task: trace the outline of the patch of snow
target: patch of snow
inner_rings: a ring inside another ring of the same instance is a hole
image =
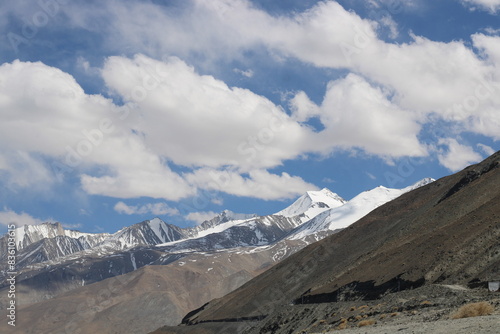
[[[134,271],[138,269],[137,268],[135,257],[133,253],[131,251],[130,255],[130,259],[134,269]]]

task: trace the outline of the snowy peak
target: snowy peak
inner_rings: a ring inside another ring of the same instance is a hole
[[[425,178],[407,187],[400,189],[387,188],[383,186],[379,186],[371,190],[366,191],[359,194],[349,201],[348,203],[361,207],[366,205],[374,208],[394,199],[402,195],[403,194],[428,184],[435,180],[431,178]]]
[[[202,234],[206,235],[205,232],[210,231],[216,227],[222,225],[227,225],[228,223],[233,221],[236,222],[244,221],[258,217],[258,215],[254,214],[245,214],[235,213],[229,210],[224,210],[211,219],[205,221],[201,224],[195,227],[183,230],[184,234],[188,237],[194,237],[198,236]]]
[[[157,218],[145,221],[122,229],[114,234],[108,239],[103,242],[103,246],[111,247],[115,249],[124,249],[131,248],[136,246],[153,245],[174,241],[184,238],[184,236],[180,228],[176,226],[168,224]]]
[[[302,225],[290,234],[287,238],[291,240],[295,240],[300,239],[304,240],[313,236],[317,241],[324,236],[325,232],[338,230],[347,227],[363,217],[370,212],[380,206],[410,191],[435,181],[431,178],[426,178],[412,185],[402,189],[393,189],[380,186],[368,191],[362,192],[343,205],[338,207],[326,210]]]
[[[245,220],[254,218],[258,216],[257,214],[246,214],[236,213],[229,210],[223,210],[219,216],[227,218],[229,220]]]
[[[225,210],[220,213],[211,219],[204,222],[200,225],[202,229],[207,228],[211,228],[217,225],[231,221],[236,221],[252,219],[253,218],[258,217],[258,215],[254,214],[246,214],[236,213],[229,210]]]
[[[292,217],[301,216],[302,223],[313,218],[313,217],[326,210],[342,206],[347,202],[343,198],[324,187],[322,190],[316,191],[308,191],[294,202],[294,203],[285,209],[275,214],[287,217]]]
[[[81,238],[86,239],[95,236],[95,234],[85,233],[73,230],[68,230],[64,229],[62,225],[58,222],[54,223],[47,222],[42,224],[36,225],[27,225],[21,226],[16,228],[16,245],[18,250],[22,249],[30,245],[43,239],[52,238],[59,236],[65,236],[71,238],[77,239]]]
[[[330,207],[334,206],[338,206],[342,205],[345,201],[344,199],[335,193],[326,188],[324,188],[319,191],[307,191],[306,194],[313,201],[311,202],[317,203],[322,202],[330,206]]]
[[[178,228],[172,225],[167,224],[158,218],[155,218],[146,222],[152,232],[155,234],[157,238],[161,243],[178,240],[183,237]]]

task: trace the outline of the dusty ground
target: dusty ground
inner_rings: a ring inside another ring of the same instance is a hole
[[[413,290],[390,294],[380,300],[367,303],[355,302],[347,302],[322,319],[315,320],[309,327],[292,333],[296,334],[325,333],[368,334],[396,333],[407,334],[434,333],[438,334],[459,333],[489,333],[493,334],[500,333],[500,293],[491,293],[484,289],[468,289],[461,286],[439,285],[432,285]],[[495,309],[493,315],[460,319],[451,319],[451,315],[457,311],[462,305],[481,301],[488,301]],[[374,324],[361,327],[359,322],[373,320]]]
[[[500,292],[493,293],[484,288],[469,289],[463,286],[455,285],[440,285],[436,284],[389,294],[378,300],[368,301],[359,300],[309,305],[283,305],[282,312],[271,319],[267,319],[261,322],[219,323],[209,323],[202,326],[185,326],[165,328],[154,333],[183,334],[220,333],[227,334],[272,334],[276,333],[299,334],[340,333],[345,334],[450,334],[495,334],[500,333]],[[451,316],[464,304],[486,301],[494,307],[493,315],[452,320]],[[360,321],[374,320],[374,324],[367,326],[359,327]]]
[[[407,334],[426,334],[430,333],[437,334],[447,334],[451,333],[458,334],[469,334],[473,333],[482,334],[497,334],[500,330],[500,315],[496,314],[496,315],[485,316],[470,318],[451,320],[442,320],[427,322],[410,322],[405,324],[389,325],[374,325],[370,327],[366,327],[332,331],[326,332],[327,333],[360,334],[390,334],[394,333]]]

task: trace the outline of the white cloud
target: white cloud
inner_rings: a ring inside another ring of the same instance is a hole
[[[337,148],[350,149],[354,147],[361,148],[367,153],[390,157],[407,156],[422,156],[427,154],[426,149],[419,142],[417,135],[420,131],[417,117],[412,113],[399,107],[391,102],[388,96],[391,92],[386,92],[379,88],[371,86],[366,80],[357,75],[349,74],[346,78],[335,81],[329,83],[326,94],[318,112],[321,121],[326,129],[319,133],[314,145],[326,155]],[[311,109],[308,103],[303,103],[307,109]],[[297,110],[300,115],[300,105],[296,104]],[[311,113],[305,110],[304,114]]]
[[[304,148],[304,143],[311,131],[290,119],[284,111],[267,99],[246,89],[228,87],[225,83],[210,76],[198,74],[184,62],[176,58],[166,58],[163,63],[144,56],[139,55],[131,59],[120,57],[112,57],[108,59],[103,70],[104,78],[108,86],[129,102],[135,102],[136,108],[135,113],[141,113],[141,118],[132,126],[144,134],[144,141],[147,147],[177,164],[185,166],[208,166],[216,168],[227,165],[233,165],[244,171],[256,168],[265,168],[277,166],[285,159],[293,159],[301,153]]]
[[[72,25],[95,31],[96,26],[106,29],[106,47],[112,50],[132,52],[141,51],[159,58],[165,54],[175,54],[190,60],[192,55],[203,53],[204,62],[197,62],[201,66],[224,59],[241,59],[245,51],[264,46],[278,57],[293,57],[318,67],[345,68],[390,91],[392,95],[391,103],[399,109],[421,113],[420,120],[431,114],[437,114],[444,120],[458,123],[464,130],[498,138],[500,120],[497,112],[500,101],[500,93],[476,102],[478,87],[484,83],[496,93],[500,90],[500,79],[496,74],[498,63],[497,39],[478,36],[472,39],[475,47],[484,48],[488,55],[488,60],[481,59],[463,41],[435,42],[417,35],[412,42],[401,44],[388,43],[376,36],[381,27],[387,27],[394,38],[398,31],[396,24],[387,14],[377,18],[379,22],[364,19],[352,11],[346,10],[335,1],[321,1],[307,11],[286,16],[273,16],[255,7],[248,0],[191,0],[172,11],[151,3],[110,1],[93,5],[70,4],[64,7]],[[186,97],[208,104],[209,109],[233,106],[237,103],[262,103],[261,99],[244,90],[229,88],[219,81],[188,74],[185,64],[168,60],[164,71],[170,75],[175,70],[178,74],[162,84],[168,88],[171,82],[191,84],[213,93],[215,86],[219,88],[217,96],[226,102],[206,101],[207,94],[197,89],[187,93],[179,88],[179,94],[170,93],[171,108],[187,108],[186,118],[197,116],[201,121],[205,121],[199,107],[185,104]],[[220,167],[222,160],[234,160],[225,144],[210,158],[202,153],[199,145],[190,140],[177,150],[167,145],[161,149],[163,155],[170,157],[181,164],[190,164],[200,160],[200,166]],[[135,65],[138,71],[156,65],[137,58],[127,63],[121,57],[109,61],[107,65],[108,80],[121,94],[130,93],[131,84],[137,86],[141,76],[131,70]],[[247,170],[274,166],[282,160],[295,158],[305,148],[296,146],[304,141],[307,132],[290,123],[295,140],[282,139],[257,160],[268,162],[268,166],[260,165],[248,166]],[[394,1],[368,1],[373,8],[386,8],[391,13],[420,7],[420,1],[400,2],[395,6]],[[150,128],[140,129],[148,134],[148,145],[187,129],[182,127],[171,135]],[[167,111],[161,115],[157,110],[147,114],[146,118],[160,120],[171,116],[164,100],[161,105]],[[261,152],[245,143],[245,138],[240,149],[249,157]],[[496,9],[498,0],[469,0]],[[212,138],[220,143],[222,134],[233,140],[234,136],[229,127],[227,132],[217,134]],[[125,68],[127,73],[117,76],[112,64]],[[287,154],[282,151],[283,146],[298,148]],[[208,138],[209,132],[206,126],[201,132],[201,138]],[[228,111],[223,108],[218,114],[224,121]],[[178,153],[187,146],[192,155]],[[137,112],[152,106],[145,102]],[[305,112],[298,120],[313,114]],[[235,159],[241,165],[241,156]],[[236,121],[229,116],[228,121]],[[110,16],[102,13],[115,13]],[[233,98],[234,104],[228,103]]]
[[[96,67],[92,67],[89,62],[88,60],[81,56],[79,56],[76,61],[76,66],[88,75],[93,76],[100,76],[100,69]]]
[[[304,122],[308,120],[313,117],[320,116],[321,112],[320,108],[313,102],[312,102],[304,91],[298,91],[289,102],[292,113],[293,118],[300,122]]]
[[[128,125],[134,122],[134,114],[122,120],[127,111],[99,95],[87,95],[69,74],[43,64],[16,61],[11,64],[7,63],[0,66],[0,112],[3,120],[0,124],[0,155],[8,164],[7,168],[11,185],[27,187],[34,183],[50,184],[71,172],[81,176],[82,186],[89,194],[100,194],[125,198],[141,196],[148,196],[158,198],[177,199],[194,194],[195,190],[184,182],[180,176],[172,172],[160,157],[145,146],[139,134],[132,133]],[[108,175],[98,177],[88,175],[85,171],[89,168],[99,166],[108,171]],[[57,160],[48,166],[40,161],[40,156]]]
[[[0,171],[4,170],[4,174],[0,179],[3,179],[4,185],[11,190],[16,191],[20,189],[30,189],[31,191],[48,189],[54,182],[53,176],[49,166],[46,165],[40,158],[23,151],[14,151],[4,150],[0,155]]]
[[[162,62],[140,55],[132,59],[112,57],[106,62],[103,72],[107,85],[129,104],[120,108],[100,95],[87,95],[69,74],[43,64],[16,62],[0,66],[0,76],[5,79],[0,84],[0,108],[4,121],[0,125],[1,168],[9,173],[11,183],[24,188],[41,182],[49,185],[57,180],[57,176],[73,173],[80,176],[82,188],[88,193],[121,198],[133,198],[142,196],[175,200],[195,195],[199,186],[169,169],[168,162],[197,169],[201,167],[230,168],[237,174],[280,165],[284,159],[292,159],[303,153],[313,132],[290,118],[281,108],[270,101],[245,89],[233,88],[210,76],[201,76],[178,58],[169,58]],[[274,181],[263,187],[264,198],[288,198],[306,183],[295,177],[290,178],[302,186],[288,191],[278,182],[283,176],[267,174],[265,178],[244,182],[255,186],[259,182]],[[18,152],[22,168],[18,168],[7,152]],[[37,156],[43,156],[48,161],[57,161],[49,165],[38,160]],[[230,190],[241,195],[250,193]]]
[[[0,66],[0,75],[2,79],[0,83],[0,108],[3,120],[0,126],[0,130],[2,138],[0,145],[2,152],[9,150],[34,151],[50,155],[61,155],[65,153],[65,146],[76,142],[84,136],[80,133],[85,127],[98,123],[99,117],[104,117],[112,108],[111,102],[99,96],[86,96],[81,88],[70,75],[58,69],[39,63],[34,63],[15,61],[11,63],[5,63]]]
[[[439,144],[447,147],[447,149],[440,151],[438,155],[438,159],[443,166],[454,172],[458,171],[466,167],[471,164],[476,163],[482,160],[482,156],[477,153],[469,146],[463,145],[459,143],[456,139],[450,138],[440,139]]]
[[[389,29],[389,37],[393,39],[397,38],[399,34],[397,23],[389,16],[385,16],[381,18],[380,23],[385,26]]]
[[[126,152],[123,152],[122,160],[114,164],[118,170],[116,174],[103,176],[93,176],[86,174],[81,175],[81,183],[84,190],[90,194],[102,195],[119,198],[134,198],[144,196],[155,198],[162,198],[176,200],[195,194],[195,190],[183,180],[183,178],[170,170],[167,166],[162,165],[159,157],[152,156],[150,157],[154,164],[150,165],[144,162],[143,166],[139,165],[127,165],[127,157]],[[142,152],[137,152],[139,154],[148,156]]]
[[[475,34],[471,36],[475,47],[481,50],[483,55],[486,57],[488,62],[492,65],[498,65],[500,62],[500,36],[489,35],[481,34]],[[498,30],[497,34],[500,33]]]
[[[210,201],[212,201],[210,202],[216,205],[219,205],[220,206],[224,204],[224,200],[221,198],[216,197],[212,197]]]
[[[253,170],[248,173],[248,176],[243,176],[236,172],[228,170],[216,170],[208,168],[202,168],[191,174],[187,175],[187,179],[192,183],[203,189],[219,191],[238,196],[258,198],[268,200],[277,200],[293,198],[304,193],[309,190],[319,190],[316,186],[306,182],[299,177],[293,176],[283,172],[281,175],[272,174],[264,170]]]
[[[495,150],[491,147],[487,145],[479,143],[477,146],[482,151],[488,156],[489,156],[495,153]]]
[[[197,223],[198,224],[200,224],[215,217],[217,214],[217,213],[210,211],[208,212],[194,212],[190,213],[185,217],[186,219]]]
[[[414,36],[414,41],[403,44],[387,43],[377,37],[377,29],[382,25],[388,26],[395,34],[397,30],[390,20],[375,22],[363,19],[353,12],[347,11],[337,3],[332,1],[321,2],[309,10],[290,17],[274,17],[253,8],[246,1],[229,1],[220,4],[225,11],[226,24],[231,24],[233,33],[239,33],[244,41],[253,41],[240,47],[249,47],[255,44],[256,39],[269,48],[286,56],[294,57],[318,67],[346,68],[391,91],[393,96],[391,101],[398,109],[419,112],[421,121],[430,114],[437,114],[444,120],[459,123],[463,130],[498,138],[500,122],[500,116],[497,111],[500,104],[500,94],[490,94],[486,97],[485,88],[492,92],[500,92],[500,79],[496,74],[498,66],[498,37],[473,37],[474,46],[484,48],[489,58],[484,60],[462,41],[453,41],[448,43],[432,41],[420,36]],[[247,26],[242,24],[250,19],[259,23]],[[207,10],[215,10],[215,6],[206,6]]]
[[[472,5],[471,9],[476,9],[475,5],[482,9],[486,10],[492,13],[496,13],[496,12],[500,11],[500,0],[463,0],[461,1],[465,4]]]
[[[7,225],[11,224],[15,224],[16,226],[31,225],[35,225],[44,223],[45,221],[33,217],[25,212],[17,213],[7,208],[4,208],[3,211],[0,211],[0,224],[7,226]]]
[[[395,22],[388,16],[382,16],[379,22],[364,19],[333,1],[320,2],[309,10],[289,16],[273,16],[252,6],[248,0],[198,1],[189,2],[184,13],[175,18],[157,6],[131,3],[124,5],[114,3],[122,14],[115,17],[111,23],[116,29],[108,36],[114,41],[124,41],[115,34],[122,36],[135,47],[148,49],[153,54],[175,53],[187,57],[202,50],[208,61],[224,58],[239,59],[245,50],[263,46],[279,57],[293,57],[318,67],[343,68],[358,74],[369,82],[391,93],[390,102],[393,108],[400,110],[403,123],[409,119],[417,120],[423,124],[429,115],[436,115],[464,131],[469,131],[497,139],[500,126],[500,116],[497,112],[500,100],[500,79],[496,74],[498,66],[498,37],[473,36],[474,46],[483,49],[488,58],[484,60],[462,41],[436,42],[417,35],[412,42],[401,44],[386,43],[376,35],[381,27],[387,27],[394,37],[398,31]],[[239,150],[251,160],[265,161],[269,164],[247,166],[247,170],[271,167],[285,159],[292,159],[308,149],[299,145],[310,140],[310,133],[290,124],[292,136],[288,139],[280,137],[264,154],[244,140]],[[174,159],[182,164],[190,164],[190,157],[211,167],[219,167],[222,160],[234,159],[241,165],[243,161],[240,157],[229,156],[226,144],[212,158],[204,157],[190,140],[186,146],[195,154],[188,156],[175,152],[173,148],[164,147]],[[317,111],[303,96],[297,95],[291,106],[308,103],[309,109],[303,105],[293,115],[298,122],[317,115]],[[234,88],[229,95],[225,86],[217,96],[229,96],[240,101],[256,101],[251,95],[243,99]],[[377,150],[362,143],[361,147],[375,154],[384,150],[385,146]],[[157,26],[166,22],[167,26],[163,30],[171,33],[159,35]],[[393,10],[406,10],[416,3],[411,2]],[[204,101],[204,96],[195,91],[190,96]],[[288,153],[283,152],[283,147],[298,148]],[[205,81],[202,85],[210,91],[213,87]],[[185,82],[191,82],[187,75],[179,79]],[[400,145],[400,149],[395,155],[400,156],[405,145]],[[145,45],[159,45],[154,51]],[[178,106],[179,98],[173,97],[173,104]],[[387,133],[376,141],[386,141]],[[415,131],[410,131],[410,140],[414,139]],[[212,137],[221,142],[219,133]],[[361,145],[355,141],[346,145]],[[389,2],[378,2],[388,7]],[[202,138],[210,132],[205,129]],[[167,62],[169,67],[175,66],[172,62]],[[146,20],[152,24],[141,25]],[[260,159],[253,159],[258,152]],[[135,59],[135,63],[139,66],[140,60]],[[231,138],[231,133],[223,133]],[[210,108],[218,106],[211,103]],[[125,85],[128,80],[121,80]]]
[[[137,214],[151,214],[156,216],[165,215],[179,215],[179,211],[177,209],[169,207],[166,203],[158,202],[160,203],[149,203],[142,205],[130,206],[121,201],[120,201],[115,204],[114,209],[118,213],[130,215]]]
[[[232,70],[234,71],[234,72],[242,75],[248,78],[252,78],[254,75],[254,71],[250,69],[244,70],[238,69],[236,68]]]
[[[143,2],[107,1],[98,5],[71,3],[63,8],[70,20],[69,24],[92,31],[98,29],[106,29],[105,44],[107,48],[121,52],[126,49],[129,53],[144,53],[160,57],[165,54],[173,54],[184,57],[202,53],[207,60],[239,58],[246,49],[264,45],[288,55],[308,58],[313,61],[325,62],[325,54],[343,64],[347,63],[339,44],[349,43],[357,38],[358,30],[373,34],[376,23],[363,20],[354,13],[346,11],[337,3],[333,1],[320,2],[309,10],[291,17],[276,17],[256,8],[247,0],[191,0],[183,3],[182,7],[170,11],[161,6]]]

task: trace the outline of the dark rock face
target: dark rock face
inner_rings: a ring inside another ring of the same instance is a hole
[[[378,208],[354,224],[340,232],[305,248],[221,299],[212,301],[201,310],[184,319],[187,325],[227,319],[263,316],[267,325],[280,322],[279,317],[294,318],[294,307],[286,314],[279,313],[287,305],[304,303],[314,308],[316,303],[331,302],[342,296],[342,300],[379,298],[388,293],[434,284],[457,284],[466,285],[473,282],[485,282],[488,278],[500,275],[500,151],[479,164],[471,166],[460,172],[408,193]],[[286,333],[277,328],[264,333]],[[259,325],[251,325],[255,329],[250,333],[259,333]],[[202,324],[193,328],[205,329]],[[171,327],[167,331],[176,332]]]
[[[482,166],[478,166],[478,168],[472,168],[466,172],[462,177],[438,202],[438,204],[453,195],[472,182],[479,178],[483,175],[497,168],[499,168],[500,164],[498,161],[493,161],[490,163],[485,164]]]

